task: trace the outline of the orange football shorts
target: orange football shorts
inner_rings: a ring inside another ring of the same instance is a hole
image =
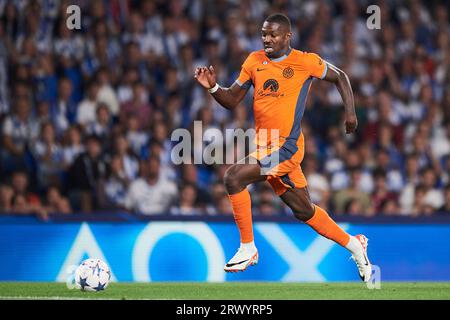
[[[256,159],[260,165],[263,173],[267,175],[267,180],[271,185],[274,191],[278,196],[284,194],[288,189],[295,188],[303,188],[307,186],[307,182],[300,165],[304,156],[304,138],[303,133],[301,133],[297,142],[293,141],[286,141],[280,146],[270,146],[266,147],[258,146],[256,151],[252,152],[249,156]]]

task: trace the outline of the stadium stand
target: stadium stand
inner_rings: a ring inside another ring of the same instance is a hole
[[[357,134],[346,136],[343,131],[343,110],[339,95],[333,86],[320,80],[313,83],[302,126],[307,142],[303,166],[313,201],[337,216],[406,216],[417,217],[450,215],[450,37],[449,8],[445,1],[374,1],[381,9],[381,30],[369,30],[366,25],[368,1],[294,1],[229,0],[219,1],[184,0],[153,0],[69,1],[43,0],[39,1],[0,1],[0,213],[20,215],[33,213],[45,218],[48,213],[67,215],[102,211],[177,216],[231,216],[231,208],[222,181],[226,165],[174,165],[171,160],[171,132],[178,127],[192,130],[193,121],[202,119],[203,129],[251,128],[252,124],[252,93],[233,113],[223,109],[194,81],[194,70],[197,65],[213,65],[220,77],[219,84],[230,85],[237,78],[241,64],[250,51],[262,49],[259,29],[265,16],[273,12],[283,12],[289,16],[293,25],[293,47],[306,51],[316,52],[348,73],[353,87],[359,123]],[[288,216],[289,211],[264,183],[252,187],[254,214],[261,217]],[[70,3],[81,7],[81,30],[69,30],[66,26],[66,8]]]

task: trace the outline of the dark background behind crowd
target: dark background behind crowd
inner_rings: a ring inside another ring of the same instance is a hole
[[[193,120],[201,120],[205,137],[215,129],[252,128],[252,91],[232,113],[222,108],[193,79],[195,66],[214,65],[221,85],[228,86],[234,82],[248,53],[262,48],[259,30],[265,17],[274,12],[283,12],[291,18],[293,30],[292,47],[317,53],[346,72],[351,79],[359,122],[357,134],[348,136],[343,133],[343,107],[338,91],[328,83],[316,80],[312,86],[302,127],[305,135],[306,151],[302,167],[308,179],[312,200],[336,215],[401,215],[416,216],[450,214],[450,30],[448,1],[375,1],[217,0],[144,0],[78,1],[72,0],[12,1],[0,0],[0,212],[5,214],[58,213],[129,211],[149,215],[160,213],[175,215],[230,215],[231,209],[222,181],[227,165],[174,165],[171,160],[171,132],[180,127],[192,130]],[[290,212],[273,193],[267,183],[251,186],[254,215],[267,216],[286,215]],[[375,3],[381,8],[381,30],[368,30],[366,7]],[[73,4],[81,7],[81,30],[68,30],[66,6]],[[200,136],[193,148],[193,154],[203,152]]]

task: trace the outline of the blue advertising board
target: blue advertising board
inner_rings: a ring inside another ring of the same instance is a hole
[[[103,222],[87,223],[0,223],[0,281],[66,281],[74,266],[87,257],[99,258],[109,263],[115,281],[209,281],[213,282],[234,281],[359,281],[356,267],[348,251],[333,242],[318,235],[305,224],[265,222],[255,222],[255,239],[260,255],[259,264],[243,273],[229,274],[223,272],[223,266],[235,253],[239,244],[239,234],[233,222],[166,221],[110,223]],[[382,281],[450,281],[450,225],[352,224],[339,224],[351,234],[364,233],[369,239],[369,256],[374,264],[380,267]]]

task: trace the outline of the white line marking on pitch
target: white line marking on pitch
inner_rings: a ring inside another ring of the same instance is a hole
[[[113,300],[115,299],[107,298],[91,298],[73,297],[69,297],[51,296],[47,297],[37,296],[0,296],[0,300]]]
[[[128,298],[122,299],[124,298],[93,298],[73,297],[69,297],[51,296],[47,297],[39,296],[0,296],[0,300],[179,300],[177,299],[151,299],[140,298],[138,299]]]

